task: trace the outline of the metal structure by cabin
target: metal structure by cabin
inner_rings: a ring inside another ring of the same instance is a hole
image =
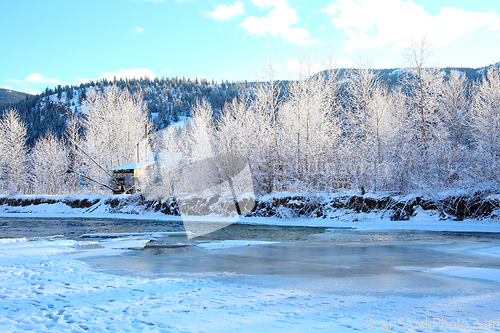
[[[154,166],[155,162],[144,162],[142,163],[131,163],[116,167],[110,170],[112,172],[112,176],[116,181],[112,183],[113,189],[113,193],[117,194],[122,193],[133,193],[138,190],[142,188],[147,184],[148,180],[153,179],[154,175]]]

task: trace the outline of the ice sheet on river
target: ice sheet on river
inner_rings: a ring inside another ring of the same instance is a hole
[[[465,266],[441,269],[441,273],[397,269],[398,255],[404,248],[409,258],[430,262],[433,257],[453,261],[457,258],[492,266],[496,256],[451,253],[443,251],[443,239],[435,243],[416,243],[410,247],[392,243],[372,244],[354,247],[338,244],[333,247],[322,238],[297,246],[292,243],[268,244],[220,249],[216,251],[195,247],[184,253],[200,260],[209,254],[222,259],[233,256],[235,261],[247,255],[256,257],[265,252],[274,253],[273,265],[294,251],[301,251],[307,256],[287,264],[291,267],[308,267],[336,273],[329,277],[283,274],[279,274],[280,267],[276,267],[277,274],[241,273],[231,272],[231,267],[199,274],[194,277],[156,274],[152,265],[148,274],[133,274],[74,259],[77,253],[102,251],[98,243],[111,240],[76,241],[55,237],[33,240],[22,238],[0,241],[0,331],[59,331],[128,331],[253,332],[257,331],[278,332],[330,331],[337,332],[365,331],[372,325],[379,329],[386,322],[401,323],[397,330],[415,331],[411,324],[437,319],[446,322],[466,321],[471,328],[475,322],[493,325],[499,318],[500,284],[493,273],[494,268]],[[120,249],[119,255],[109,253],[108,262],[131,258],[150,260],[162,257]],[[476,272],[478,268],[491,280],[469,277],[465,272]],[[422,331],[446,331],[444,326],[425,327]],[[376,270],[363,273],[358,267],[364,263]],[[431,271],[438,268],[413,263],[413,267],[430,267]],[[162,255],[166,261],[179,253]],[[377,258],[386,262],[377,269]],[[267,265],[265,261],[260,261],[260,267]],[[287,270],[283,261],[283,273]]]

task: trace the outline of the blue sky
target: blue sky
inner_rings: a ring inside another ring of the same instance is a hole
[[[403,52],[412,40],[419,40],[423,35],[432,46],[433,55],[431,65],[458,67],[481,67],[500,61],[500,0],[324,0],[229,0],[97,0],[73,1],[51,0],[2,1],[0,8],[0,87],[32,93],[41,92],[46,88],[104,78],[144,76],[157,77],[182,77],[237,81],[266,80],[271,57],[276,78],[288,79],[297,77],[299,72],[311,73],[330,67],[354,67],[361,62],[370,63],[373,68],[391,68],[405,66]]]

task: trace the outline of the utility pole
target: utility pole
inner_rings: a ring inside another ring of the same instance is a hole
[[[136,147],[137,155],[137,160],[136,162],[137,164],[140,163],[140,143],[141,142],[137,143]]]

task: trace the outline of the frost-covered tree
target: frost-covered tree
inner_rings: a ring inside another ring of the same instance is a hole
[[[235,174],[241,171],[242,158],[248,164],[252,172],[252,182],[257,185],[265,184],[264,192],[268,190],[268,178],[263,178],[264,174],[262,170],[268,170],[268,166],[266,158],[263,154],[269,141],[269,137],[266,138],[264,133],[269,133],[259,124],[260,117],[251,106],[251,98],[245,94],[241,94],[238,98],[227,104],[223,109],[215,125],[216,129],[213,144],[214,150],[217,155],[217,161],[221,167],[230,174]],[[235,185],[240,193],[245,192],[246,189],[239,188],[239,184],[246,188],[248,181]]]
[[[322,74],[292,82],[288,85],[287,100],[282,105],[278,113],[281,144],[281,154],[283,158],[283,170],[286,174],[285,179],[305,185],[309,183],[319,183],[323,177],[325,166],[330,155],[332,134],[331,128],[332,124],[330,116],[330,93],[327,80]]]
[[[356,188],[367,189],[376,183],[376,175],[377,165],[381,163],[381,150],[382,146],[381,133],[381,127],[383,123],[384,107],[382,100],[383,94],[379,79],[370,68],[363,67],[352,71],[345,86],[343,109],[344,136],[343,145],[347,156],[346,163],[348,163],[352,179]]]
[[[433,185],[443,176],[443,153],[449,148],[444,146],[449,144],[447,129],[444,125],[444,113],[440,106],[441,98],[444,88],[444,73],[436,68],[427,66],[430,51],[428,43],[423,39],[418,43],[414,44],[409,48],[408,58],[410,65],[403,80],[404,91],[406,95],[406,100],[408,115],[413,125],[407,130],[412,130],[413,135],[412,140],[416,154],[413,162],[414,174],[418,174],[419,184],[414,185],[427,187]]]
[[[441,150],[442,170],[443,185],[450,186],[456,186],[459,182],[466,181],[469,176],[472,159],[469,148],[473,138],[472,138],[469,125],[471,104],[468,98],[469,84],[465,74],[457,71],[451,71],[444,83],[439,107],[443,117],[443,124],[446,131],[443,135],[449,135],[440,146]]]
[[[273,79],[265,83],[259,83],[254,92],[254,98],[251,104],[251,112],[253,112],[255,117],[255,131],[257,131],[258,143],[255,147],[257,149],[261,159],[254,170],[257,173],[260,180],[259,185],[265,192],[270,192],[274,189],[279,188],[281,183],[280,176],[283,165],[280,143],[280,130],[277,118],[279,109],[282,103],[282,99],[280,98],[281,90],[279,86]]]
[[[28,150],[26,146],[27,132],[26,126],[20,117],[17,111],[13,109],[8,109],[0,120],[0,142],[1,168],[3,183],[3,191],[11,194],[24,192],[27,188],[27,173],[28,169],[27,164],[27,156]]]
[[[192,110],[192,120],[186,123],[180,134],[181,144],[180,158],[177,169],[177,179],[174,180],[174,190],[179,194],[191,194],[209,191],[211,187],[219,183],[215,158],[215,154],[212,147],[213,137],[212,117],[213,113],[211,106],[206,100],[198,101]]]
[[[394,115],[394,105],[389,92],[384,88],[380,86],[374,89],[371,101],[371,115],[368,120],[370,132],[370,138],[367,143],[372,153],[366,155],[371,157],[370,164],[372,167],[372,189],[376,191],[379,190],[387,190],[391,175],[388,173],[389,165],[388,154],[391,148],[390,143],[396,122]]]
[[[477,153],[478,163],[483,176],[487,180],[499,181],[500,174],[499,170],[500,164],[500,68],[490,68],[483,76],[482,80],[478,82],[474,90],[474,96],[471,116],[473,133],[477,146]]]
[[[208,158],[213,157],[212,143],[214,138],[212,138],[213,132],[212,121],[213,113],[211,105],[205,100],[197,101],[192,111],[192,118],[190,123],[189,138],[190,153],[189,156],[189,163],[193,163]]]
[[[181,137],[182,128],[178,126],[171,126],[154,134],[153,145],[156,156],[156,173],[157,171],[155,182],[151,188],[147,189],[146,194],[149,197],[157,200],[161,200],[166,197],[174,196],[173,187],[173,182],[178,168],[181,151],[181,146],[184,141]]]
[[[415,147],[415,122],[414,117],[411,117],[406,102],[407,98],[401,87],[393,88],[389,96],[389,114],[391,118],[390,125],[390,130],[388,130],[385,139],[388,143],[384,154],[386,159],[385,166],[388,173],[386,179],[387,189],[403,192],[409,191],[418,181],[420,175],[414,173],[414,163],[420,161],[420,152]]]
[[[75,116],[70,116],[67,121],[66,129],[64,135],[66,141],[67,157],[67,167],[70,171],[75,171],[81,173],[85,173],[86,162],[91,164],[91,161],[87,161],[86,158],[80,148],[82,146],[81,127],[80,120]],[[85,184],[84,179],[73,172],[67,174],[67,185],[69,193],[75,194],[81,191],[82,184]]]
[[[470,132],[468,128],[468,123],[470,115],[470,102],[468,98],[469,85],[468,80],[465,74],[458,71],[452,70],[444,83],[444,89],[442,93],[440,109],[441,109],[444,115],[444,121],[448,129],[453,148],[456,149],[470,141]]]
[[[196,102],[192,110],[192,119],[176,124],[154,134],[154,145],[157,156],[157,167],[158,175],[155,187],[164,189],[164,195],[183,196],[203,192],[209,189],[211,183],[218,182],[215,166],[214,152],[212,148],[213,137],[212,118],[212,110],[209,104],[205,100]],[[151,194],[158,197],[158,191],[151,189]]]
[[[137,150],[145,146],[139,143],[144,141],[146,125],[150,124],[146,105],[139,90],[134,93],[130,93],[127,88],[123,90],[116,85],[111,85],[99,92],[94,91],[88,92],[87,98],[81,107],[85,117],[83,122],[84,132],[84,148],[91,157],[106,170],[128,163],[137,161]],[[97,166],[89,163],[89,176],[100,179],[107,178]],[[142,150],[138,156],[142,156],[141,161],[147,160],[148,153]]]
[[[61,194],[67,191],[66,181],[67,179],[68,158],[67,149],[64,143],[53,134],[49,132],[37,140],[30,154],[32,168],[31,179],[33,189],[36,194],[48,194],[50,195]]]

